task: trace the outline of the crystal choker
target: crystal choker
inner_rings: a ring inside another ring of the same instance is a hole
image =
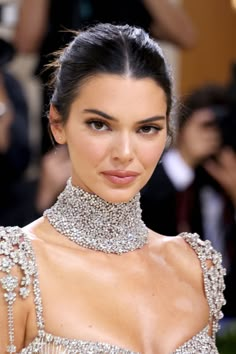
[[[112,253],[119,254],[135,250],[144,246],[147,242],[148,234],[148,230],[141,218],[140,198],[139,194],[135,195],[132,200],[126,203],[109,203],[94,194],[91,194],[78,187],[74,187],[69,179],[65,189],[59,196],[56,203],[49,209],[46,210],[43,215],[47,218],[50,224],[58,231],[72,241],[83,247],[107,253]]]

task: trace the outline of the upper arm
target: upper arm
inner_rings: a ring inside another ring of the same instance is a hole
[[[38,52],[43,39],[48,27],[49,0],[22,0],[19,15],[19,17],[15,32],[14,43],[17,50],[21,53],[31,53]]]
[[[182,48],[190,48],[195,45],[196,39],[196,35],[194,27],[191,19],[182,7],[172,3],[170,0],[143,0],[148,10],[152,16],[153,20],[153,35],[161,39],[170,41],[172,43]]]

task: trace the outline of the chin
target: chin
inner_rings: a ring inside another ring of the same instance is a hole
[[[100,194],[100,197],[106,201],[110,203],[126,203],[130,201],[139,191],[132,191],[132,192],[128,190],[114,190],[109,193]]]

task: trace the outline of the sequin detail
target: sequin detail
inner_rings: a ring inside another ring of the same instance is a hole
[[[108,253],[114,253],[119,254],[137,249],[142,247],[147,243],[148,235],[148,230],[141,218],[140,195],[138,194],[130,201],[126,203],[110,203],[102,199],[95,194],[91,194],[78,187],[74,187],[69,179],[66,187],[63,192],[59,195],[57,202],[49,209],[44,212],[44,215],[55,229],[72,241],[84,247]]]
[[[173,354],[219,354],[219,353],[215,344],[215,341],[208,334],[209,327],[207,325],[203,330],[189,340],[183,345],[174,352]]]
[[[42,306],[38,278],[38,274],[35,260],[35,256],[30,242],[28,238],[19,227],[0,227],[0,272],[5,273],[4,277],[0,277],[0,284],[3,288],[5,301],[6,301],[8,310],[8,322],[9,344],[7,350],[8,353],[16,353],[14,327],[13,306],[18,296],[24,299],[29,296],[31,287],[33,287],[35,308],[36,308],[37,322],[38,329],[41,330],[44,328],[44,324],[42,316]],[[20,269],[22,275],[21,277],[14,275],[16,268]]]
[[[25,349],[21,350],[20,354],[30,354],[34,353],[43,354],[47,354],[51,353],[56,354],[140,354],[126,349],[123,349],[117,346],[106,343],[77,340],[69,339],[58,337],[42,331],[38,337]]]
[[[212,326],[213,338],[215,338],[215,334],[219,329],[219,321],[223,316],[221,309],[226,303],[223,293],[225,288],[224,277],[226,274],[226,270],[222,266],[222,257],[220,253],[215,250],[212,246],[211,242],[208,240],[205,241],[201,240],[198,234],[182,233],[181,235],[186,242],[191,246],[197,255],[199,259],[203,273],[204,288],[210,311],[210,321],[212,321]],[[207,264],[210,260],[211,265]]]
[[[0,227],[0,272],[6,275],[0,277],[0,284],[3,289],[5,298],[8,308],[9,345],[6,349],[8,353],[15,353],[16,349],[14,341],[14,329],[13,306],[18,297],[24,298],[28,297],[33,287],[38,333],[37,337],[25,348],[21,350],[20,354],[103,354],[142,354],[110,344],[105,343],[86,341],[75,339],[61,338],[45,332],[43,318],[43,310],[39,286],[38,274],[35,257],[30,241],[27,235],[19,227],[9,228],[4,228]],[[221,264],[221,255],[213,249],[209,241],[202,241],[197,234],[191,234],[185,233],[181,235],[196,253],[200,261],[202,269],[206,295],[209,304],[210,314],[210,318],[213,322],[213,337],[208,335],[208,326],[194,336],[181,346],[175,350],[172,354],[219,354],[215,344],[215,334],[218,328],[218,320],[222,317],[221,306],[225,303],[223,295],[225,271]],[[21,270],[22,277],[19,276],[19,271],[15,272],[16,267]],[[213,262],[210,268],[207,262],[209,261]]]

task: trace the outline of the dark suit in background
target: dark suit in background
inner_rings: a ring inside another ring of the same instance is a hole
[[[224,241],[228,262],[225,295],[227,302],[223,309],[225,316],[236,317],[236,305],[235,301],[236,295],[235,287],[234,283],[236,278],[236,226],[234,216],[234,211],[232,205],[216,182],[200,167],[196,172],[194,181],[189,187],[182,191],[178,191],[166,172],[165,168],[162,163],[159,163],[156,168],[151,178],[148,183],[141,192],[141,200],[142,216],[144,221],[148,227],[156,232],[166,235],[173,236],[183,231],[196,232],[204,239],[210,239],[205,233],[203,221],[203,205],[201,204],[200,193],[204,187],[209,186],[214,189],[220,194],[221,193],[224,206],[223,214],[224,226]]]

